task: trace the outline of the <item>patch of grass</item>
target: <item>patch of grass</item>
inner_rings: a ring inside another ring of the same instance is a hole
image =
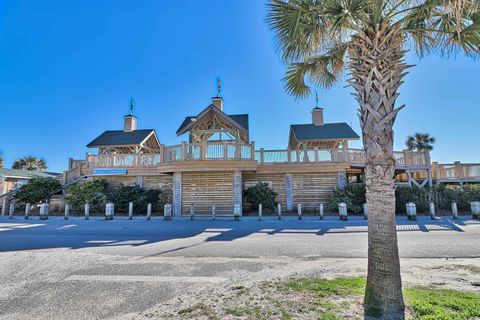
[[[319,315],[318,320],[343,320],[337,314],[331,311],[327,311]]]
[[[208,318],[210,320],[220,320],[220,319],[216,313],[213,309],[213,308],[203,303],[199,303],[195,305],[184,309],[179,310],[177,313],[182,316],[186,316],[190,319],[192,319],[203,316]]]
[[[412,311],[412,315],[415,320],[437,320],[435,319],[450,320],[480,319],[480,295],[472,293],[454,290],[420,287],[409,289],[405,289],[405,295],[406,299]]]
[[[362,295],[365,289],[366,282],[363,277],[354,277],[350,278],[342,277],[340,278],[332,279],[310,278],[303,278],[290,280],[287,284],[287,288],[297,291],[307,290],[315,293],[319,297],[328,297],[334,295],[344,296],[345,295]]]

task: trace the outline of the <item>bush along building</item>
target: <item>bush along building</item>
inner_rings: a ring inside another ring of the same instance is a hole
[[[213,97],[210,104],[196,115],[186,117],[177,130],[177,135],[188,138],[180,144],[167,146],[162,144],[154,129],[137,129],[137,117],[131,113],[125,116],[123,130],[105,131],[86,146],[97,150],[96,154],[87,154],[86,160],[70,160],[68,170],[64,173],[63,182],[67,183],[83,178],[90,179],[104,179],[114,185],[132,185],[161,190],[164,201],[172,204],[174,215],[187,215],[194,206],[195,214],[210,214],[213,205],[217,214],[233,214],[235,207],[242,212],[250,209],[244,200],[244,190],[261,182],[267,183],[277,195],[277,200],[285,211],[296,211],[296,205],[301,203],[304,210],[317,208],[322,202],[327,210],[334,190],[343,188],[348,181],[361,181],[363,173],[365,160],[364,149],[349,149],[349,142],[361,138],[347,123],[329,123],[324,120],[324,109],[316,107],[311,112],[313,120],[309,124],[291,124],[287,148],[282,150],[269,150],[257,147],[250,138],[248,114],[229,114],[224,108],[223,97]],[[448,179],[444,165],[431,164],[428,151],[413,152],[401,151],[395,153],[397,182],[432,188],[436,173],[438,178]],[[477,181],[478,177],[466,178]],[[456,178],[458,183],[464,181]]]

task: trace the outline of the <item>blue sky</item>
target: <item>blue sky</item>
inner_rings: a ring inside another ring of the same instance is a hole
[[[210,98],[216,94],[216,77],[221,76],[226,113],[250,113],[251,139],[266,149],[286,148],[290,123],[310,123],[310,111],[314,104],[314,98],[298,101],[284,93],[282,80],[285,68],[274,45],[274,38],[265,21],[266,8],[264,0],[186,0],[166,1],[78,0],[16,1],[0,0],[0,108],[1,112],[0,145],[8,166],[17,158],[27,154],[45,158],[51,170],[60,171],[65,169],[68,157],[83,158],[88,150],[85,145],[106,129],[121,129],[131,95],[136,101],[140,128],[155,128],[162,144],[175,144],[187,138],[174,135],[186,115],[195,115],[210,103]],[[407,77],[398,102],[407,106],[399,115],[395,128],[395,149],[403,149],[405,137],[417,131],[427,131],[438,139],[432,158],[440,162],[480,162],[480,63],[460,55],[446,60],[433,55],[419,61],[413,54],[408,54],[408,63],[418,64]],[[355,102],[343,80],[331,90],[319,90],[320,105],[324,107],[326,122],[348,122],[360,134]]]

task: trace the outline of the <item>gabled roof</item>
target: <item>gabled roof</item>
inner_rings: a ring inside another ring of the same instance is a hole
[[[358,139],[360,138],[350,126],[346,123],[327,123],[323,125],[318,126],[311,124],[297,124],[291,125],[291,134],[293,134],[297,141],[328,140],[346,139],[349,140]]]
[[[184,129],[194,122],[199,119],[210,110],[217,112],[227,119],[231,120],[232,123],[236,125],[241,129],[248,131],[249,129],[249,118],[248,114],[241,114],[229,115],[225,113],[216,107],[212,103],[197,116],[187,116],[180,126],[177,131],[177,135],[180,135],[186,132]]]
[[[45,172],[37,171],[24,170],[14,169],[4,168],[0,168],[0,176],[3,177],[11,178],[30,179],[36,177],[54,178],[55,176],[54,174],[50,174]]]
[[[138,145],[145,141],[152,133],[157,141],[158,143],[158,139],[156,136],[155,130],[151,129],[143,129],[139,130],[135,130],[131,132],[125,132],[122,130],[116,130],[106,131],[96,138],[86,146],[89,148],[94,148],[110,146]]]

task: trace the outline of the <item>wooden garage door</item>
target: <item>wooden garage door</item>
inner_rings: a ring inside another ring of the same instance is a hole
[[[211,214],[211,210],[212,204],[215,204],[217,214],[233,214],[233,172],[209,172],[205,173],[182,173],[182,214],[189,214],[191,204],[194,204],[195,214]]]
[[[338,173],[320,173],[316,174],[292,174],[293,184],[293,196],[294,204],[302,203],[306,209],[311,208],[320,204],[323,203],[325,207],[329,207],[331,196],[337,185],[338,177]]]
[[[266,174],[248,173],[244,173],[243,176],[244,189],[255,185],[259,182],[263,182],[268,183],[273,190],[278,194],[277,198],[277,202],[281,203],[283,209],[284,211],[286,207],[285,186],[285,174]],[[244,208],[248,210],[248,207],[244,206]]]

